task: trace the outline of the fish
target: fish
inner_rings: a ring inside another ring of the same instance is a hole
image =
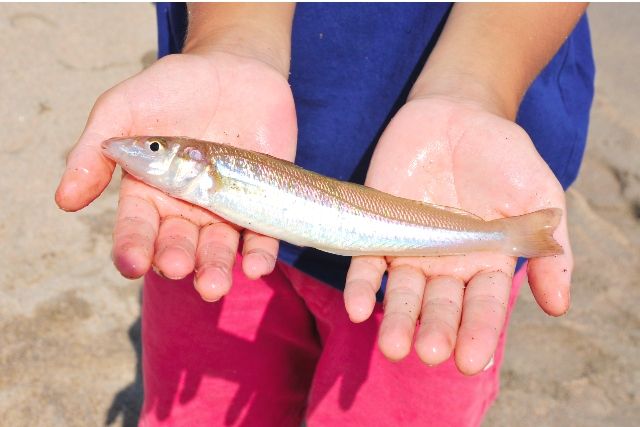
[[[268,155],[224,144],[185,137],[138,136],[110,139],[102,143],[103,154],[114,161],[135,178],[173,197],[199,206],[240,227],[303,247],[311,247],[329,253],[346,256],[433,256],[460,255],[478,252],[498,252],[509,256],[530,258],[563,254],[563,249],[552,236],[562,217],[562,209],[549,208],[518,216],[487,220],[458,208],[444,206],[398,197],[366,186],[338,180],[301,168],[293,163]]]

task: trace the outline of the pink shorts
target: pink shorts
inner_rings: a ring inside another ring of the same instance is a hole
[[[504,349],[504,332],[500,339],[492,367],[475,376],[467,377],[459,373],[451,359],[436,367],[425,366],[414,353],[401,362],[389,362],[377,349],[377,334],[382,315],[381,305],[377,305],[372,317],[364,323],[354,325],[348,318],[343,303],[343,293],[279,262],[275,271],[267,277],[256,281],[248,280],[238,267],[233,270],[234,284],[229,294],[216,304],[202,301],[192,286],[192,276],[180,281],[170,281],[151,272],[146,275],[143,297],[143,347],[144,403],[140,425],[299,427],[304,419],[308,426],[474,426],[479,424],[498,392],[500,367]],[[524,267],[514,278],[508,312],[509,316],[525,273]]]

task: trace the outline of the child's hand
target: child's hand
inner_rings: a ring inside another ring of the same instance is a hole
[[[523,130],[508,119],[514,119],[523,96],[532,81],[556,52],[584,11],[585,4],[487,4],[455,3],[449,15],[445,27],[409,95],[410,101],[400,110],[381,137],[368,172],[367,185],[402,196],[461,208],[487,219],[518,215],[548,207],[566,209],[562,188]],[[401,359],[409,353],[417,321],[421,322],[415,345],[419,357],[427,364],[441,364],[455,349],[455,361],[460,371],[468,375],[479,372],[489,363],[504,323],[515,260],[503,255],[486,253],[465,256],[381,259],[374,257],[354,258],[347,278],[344,302],[353,321],[361,321],[369,317],[375,302],[375,293],[385,269],[389,270],[384,316],[379,335],[379,347],[389,359]],[[570,279],[573,261],[568,238],[565,215],[554,236],[565,250],[564,255],[530,260],[528,269],[530,285],[538,303],[548,314],[559,315],[568,310]]]
[[[103,190],[110,181],[115,165],[101,154],[100,143],[110,137],[132,135],[180,135],[231,144],[290,160],[294,160],[297,130],[293,98],[286,78],[273,67],[260,60],[222,52],[204,53],[167,56],[148,69],[108,90],[97,100],[82,136],[68,158],[67,167],[56,194],[56,201],[63,210],[76,211],[91,203]],[[165,277],[180,279],[197,270],[196,287],[204,299],[216,300],[226,294],[231,284],[230,274],[241,234],[243,238],[244,270],[249,277],[255,278],[273,271],[279,243],[274,239],[239,229],[206,211],[169,197],[125,174],[122,181],[113,246],[113,260],[119,271],[126,277],[135,278],[143,276],[153,264]]]
[[[491,113],[476,105],[442,97],[431,97],[409,101],[398,113],[385,131],[375,151],[366,182],[369,186],[401,196],[464,209],[480,216],[486,220],[522,214],[549,207],[558,207],[566,211],[563,190],[525,132],[514,123]],[[465,256],[396,258],[353,257],[346,284],[345,303],[351,319],[357,322],[367,319],[373,310],[376,292],[386,269],[389,273],[384,304],[384,315],[379,334],[379,348],[389,359],[403,359],[410,351],[416,325],[420,321],[415,344],[416,353],[426,364],[437,364],[447,360],[455,349],[455,362],[462,373],[469,374],[480,372],[490,361],[505,321],[505,316],[516,259],[495,253],[479,253]],[[553,257],[532,259],[528,265],[529,280],[534,296],[542,309],[552,315],[561,315],[568,309],[570,280],[573,260],[569,243],[565,216],[554,236],[563,247],[566,254]]]

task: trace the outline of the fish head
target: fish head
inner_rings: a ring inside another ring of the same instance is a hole
[[[118,164],[127,172],[144,182],[171,194],[178,193],[189,186],[208,166],[205,154],[205,148],[200,141],[183,138],[146,136],[139,136],[135,137],[113,138],[102,143],[103,154]]]

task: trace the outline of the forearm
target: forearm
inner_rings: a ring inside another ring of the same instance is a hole
[[[441,95],[473,101],[492,112],[513,120],[523,96],[531,83],[553,56],[570,33],[586,8],[586,4],[566,3],[545,3],[489,4],[461,3],[454,6],[438,42],[410,94],[410,99],[434,95]]]
[[[291,30],[295,3],[260,4],[242,3],[225,3],[221,4],[203,3],[197,3],[188,5],[189,17],[188,31],[183,52],[205,52],[211,50],[223,51],[259,59],[271,65],[287,78],[289,70],[291,45]]]

